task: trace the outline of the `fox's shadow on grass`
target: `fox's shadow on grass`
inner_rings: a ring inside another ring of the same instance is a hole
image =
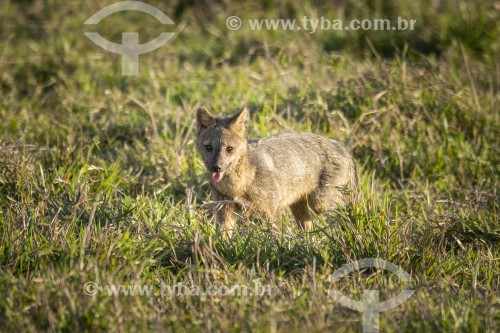
[[[160,265],[171,267],[175,272],[190,267],[192,263],[197,267],[244,267],[264,267],[269,271],[281,272],[288,274],[302,273],[305,268],[314,262],[318,265],[322,266],[327,262],[319,249],[313,246],[309,246],[302,236],[282,238],[278,236],[271,230],[264,230],[258,226],[258,230],[254,227],[252,231],[236,234],[233,239],[224,239],[218,236],[208,236],[197,238],[186,237],[183,241],[183,247],[178,242],[175,254],[168,250],[163,251],[156,256]]]
[[[337,268],[352,258],[352,254],[348,248],[352,239],[356,237],[355,233],[346,240],[341,240],[346,234],[354,232],[356,222],[349,218],[355,218],[348,207],[344,214],[352,214],[347,218],[341,214],[329,214],[325,221],[316,220],[316,229],[308,235],[299,229],[291,216],[290,212],[285,212],[281,231],[277,230],[275,226],[258,218],[244,218],[239,221],[233,236],[229,238],[217,233],[213,219],[206,219],[212,215],[209,211],[200,210],[197,220],[199,224],[196,232],[187,225],[180,234],[181,240],[178,244],[175,252],[166,249],[157,254],[156,258],[160,266],[167,266],[177,271],[188,268],[193,263],[198,267],[244,267],[264,267],[266,271],[282,274],[302,275],[305,269],[314,265],[318,267],[330,266]],[[364,248],[360,245],[358,251],[359,259],[377,255],[376,244],[372,242],[370,246]]]

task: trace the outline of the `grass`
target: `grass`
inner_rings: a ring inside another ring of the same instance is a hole
[[[364,289],[381,289],[381,300],[395,296],[403,288],[416,289],[414,296],[395,309],[379,314],[381,332],[490,332],[499,331],[500,239],[498,179],[500,162],[498,93],[499,9],[493,1],[477,2],[458,0],[447,2],[345,1],[335,6],[321,1],[304,3],[258,1],[242,5],[227,1],[153,3],[175,20],[175,39],[155,51],[140,57],[140,76],[121,77],[121,56],[108,53],[91,43],[82,33],[94,30],[119,43],[121,31],[139,31],[143,43],[166,29],[143,13],[114,14],[94,28],[82,25],[89,16],[114,1],[65,2],[32,0],[0,3],[0,276],[0,329],[7,331],[321,331],[358,332],[362,330],[361,315],[336,303],[327,293],[333,288],[359,301]],[[281,235],[259,219],[244,220],[234,238],[226,241],[216,233],[211,215],[205,210],[209,188],[202,164],[194,149],[194,111],[201,105],[218,114],[232,114],[246,104],[250,110],[249,134],[252,138],[294,131],[312,132],[341,140],[351,149],[360,166],[361,200],[332,220],[318,215],[314,232],[306,237],[297,228],[287,210]],[[340,18],[416,18],[415,32],[306,32],[228,30],[224,22],[229,15],[240,15],[242,19],[319,17]],[[271,292],[262,296],[191,295],[185,292],[174,295],[110,295],[105,286],[153,286],[157,294],[162,286],[188,286],[206,292],[213,285],[266,286]],[[369,256],[388,260],[411,274],[414,283],[404,286],[393,274],[380,270],[364,270],[330,285],[327,277],[346,263]],[[85,285],[92,281],[105,288],[92,297],[85,294]]]

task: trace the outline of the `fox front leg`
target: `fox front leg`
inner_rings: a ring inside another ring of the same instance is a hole
[[[217,232],[223,235],[224,238],[228,238],[232,237],[233,232],[236,226],[237,215],[236,214],[235,208],[233,204],[222,204],[217,210],[216,214]]]
[[[231,202],[231,200],[213,189],[212,194],[213,199],[217,204],[216,212],[215,212],[217,232],[223,235],[224,238],[229,238],[231,237],[236,226],[238,208],[236,204]]]

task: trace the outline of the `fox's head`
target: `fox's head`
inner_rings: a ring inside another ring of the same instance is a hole
[[[197,109],[197,132],[196,147],[202,158],[207,168],[211,173],[213,182],[220,182],[226,174],[232,170],[232,169],[247,151],[247,145],[245,125],[247,116],[247,110],[246,108],[231,117],[225,118],[215,118],[204,108]]]

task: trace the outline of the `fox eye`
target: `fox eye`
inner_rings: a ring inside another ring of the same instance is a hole
[[[233,149],[233,147],[227,147],[226,150],[229,154]]]
[[[205,145],[206,150],[209,152],[213,150],[213,147],[210,145]]]

